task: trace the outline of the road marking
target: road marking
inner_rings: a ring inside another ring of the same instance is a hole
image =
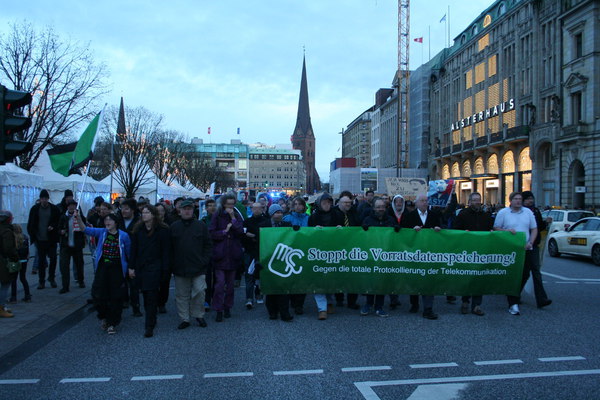
[[[110,381],[111,377],[102,377],[100,378],[66,378],[62,379],[59,383],[83,383],[102,382],[106,382]]]
[[[583,282],[571,281],[557,281],[554,283],[559,284],[579,284]],[[588,283],[590,282],[586,282],[584,283]]]
[[[560,275],[550,273],[542,271],[541,273],[548,276],[567,281],[587,281],[600,282],[600,279],[588,278],[570,278]]]
[[[469,384],[463,383],[450,383],[448,384],[426,385],[419,385],[407,400],[428,400],[432,399],[441,400],[449,400],[456,399],[460,391],[465,389]]]
[[[412,379],[387,381],[376,381],[354,382],[354,384],[366,400],[380,400],[380,397],[374,392],[373,387],[384,386],[415,385],[438,383],[471,382],[476,381],[501,380],[536,378],[548,377],[567,376],[600,375],[600,368],[593,370],[552,371],[548,372],[523,373],[515,374],[488,375],[470,376]]]
[[[325,371],[322,369],[317,369],[313,370],[306,370],[278,371],[274,371],[273,374],[277,376],[290,375],[300,375],[317,374],[321,374]]]
[[[204,374],[203,378],[218,378],[237,377],[250,377],[254,375],[253,372],[235,372],[233,373],[214,373]]]
[[[504,360],[499,360],[479,361],[475,361],[474,364],[480,366],[492,365],[513,364],[522,364],[523,362],[522,360],[518,359],[508,359]]]
[[[587,281],[589,282],[583,282],[586,284],[600,284],[600,282],[591,282]]]
[[[37,383],[41,380],[39,379],[9,379],[5,380],[0,380],[0,385],[19,384],[33,384]]]
[[[166,380],[181,379],[185,376],[183,375],[159,375],[155,376],[135,376],[131,378],[131,381],[139,381],[158,380]]]
[[[391,366],[369,366],[367,367],[351,367],[341,368],[342,373],[343,372],[351,372],[370,371],[387,370],[391,370]]]
[[[454,362],[450,362],[452,363],[442,363],[422,364],[413,364],[409,365],[411,369],[412,368],[414,369],[425,368],[432,368],[453,367],[458,367],[458,364]]]
[[[585,360],[587,359],[581,356],[567,356],[565,357],[554,357],[538,358],[539,361],[544,362],[549,362],[568,361],[574,361]]]

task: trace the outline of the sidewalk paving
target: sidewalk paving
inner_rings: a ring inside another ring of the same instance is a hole
[[[78,284],[73,279],[71,266],[71,275],[70,292],[63,294],[58,294],[61,287],[61,275],[57,264],[56,276],[57,288],[52,288],[47,282],[44,290],[38,290],[39,275],[31,273],[33,260],[30,259],[27,270],[27,278],[32,296],[32,300],[29,304],[20,300],[25,296],[21,283],[17,279],[17,304],[8,304],[8,308],[14,312],[14,318],[0,318],[0,358],[29,340],[41,334],[48,329],[87,305],[87,299],[91,298],[91,288],[94,276],[92,260],[89,252],[84,250],[84,273],[86,288],[79,288]]]

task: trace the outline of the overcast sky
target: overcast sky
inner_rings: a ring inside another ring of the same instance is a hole
[[[208,142],[226,142],[238,138],[246,143],[263,142],[269,144],[289,143],[295,124],[304,47],[306,54],[309,95],[312,123],[316,138],[316,165],[322,180],[328,181],[330,161],[341,155],[341,130],[374,103],[374,95],[378,88],[390,86],[397,66],[397,2],[393,0],[243,0],[99,1],[60,1],[30,0],[25,3],[13,2],[0,13],[0,30],[6,31],[9,23],[26,19],[39,29],[51,25],[59,35],[90,44],[98,61],[106,63],[110,73],[109,81],[111,92],[103,101],[116,106],[122,95],[127,106],[142,106],[165,116],[165,128],[180,130],[190,138],[199,137]],[[411,6],[411,68],[415,68],[428,60],[428,27],[431,26],[431,56],[444,48],[446,24],[439,22],[450,6],[450,36],[455,37],[471,23],[492,1],[475,2],[471,0],[413,0]],[[413,42],[416,37],[424,37],[423,44]]]

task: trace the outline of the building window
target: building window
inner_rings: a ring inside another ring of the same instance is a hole
[[[498,13],[500,16],[505,14],[506,12],[506,5],[505,3],[501,3],[498,9]]]
[[[577,124],[583,120],[582,99],[582,93],[579,91],[571,94],[571,105],[572,123]]]
[[[583,55],[583,33],[581,32],[579,33],[574,35],[574,51],[575,59],[581,58]]]

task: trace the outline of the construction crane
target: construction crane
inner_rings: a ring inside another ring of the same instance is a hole
[[[408,127],[409,105],[409,81],[410,77],[409,62],[410,34],[410,0],[398,0],[398,63],[397,67],[398,111],[398,128],[397,145],[396,176],[399,177],[399,167],[407,168],[409,159],[408,154],[409,134]]]

